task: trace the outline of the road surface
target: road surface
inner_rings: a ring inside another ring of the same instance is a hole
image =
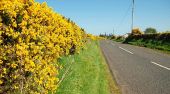
[[[170,56],[147,48],[140,47],[114,42],[107,40],[103,40],[99,42],[103,53],[107,61],[111,71],[116,79],[118,84],[122,90],[122,94],[170,94]]]

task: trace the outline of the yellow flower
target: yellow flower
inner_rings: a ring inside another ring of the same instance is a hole
[[[19,87],[15,85],[14,84],[14,89],[18,89]]]
[[[18,65],[14,63],[12,63],[11,66],[12,68],[16,68]]]
[[[30,61],[30,65],[33,67],[35,67],[35,63],[32,61]]]
[[[16,51],[16,53],[18,56],[22,56],[22,53],[20,51]]]
[[[18,42],[21,43],[22,41],[21,37],[20,39],[19,37]]]
[[[42,82],[40,79],[38,82],[39,85],[43,83]]]
[[[13,78],[15,79],[19,76],[16,75],[14,75]]]
[[[0,64],[3,64],[3,62],[4,61],[0,60]]]
[[[10,29],[10,33],[13,33],[13,29],[11,27]]]
[[[3,68],[3,73],[6,74],[7,72],[6,68]]]
[[[41,4],[36,2],[33,0],[0,0],[0,9],[3,13],[0,14],[0,27],[4,26],[0,32],[0,44],[4,42],[2,39],[2,34],[8,35],[13,42],[6,45],[0,45],[0,64],[4,64],[3,63],[2,59],[8,61],[5,66],[1,66],[2,71],[0,74],[0,78],[4,77],[10,81],[15,81],[11,86],[7,85],[4,87],[9,87],[13,89],[14,93],[19,88],[20,80],[15,79],[21,79],[21,77],[25,79],[25,83],[23,85],[24,91],[28,91],[32,94],[40,93],[44,94],[48,94],[48,90],[53,92],[56,91],[57,84],[55,83],[59,81],[59,78],[57,77],[59,69],[62,69],[58,62],[53,62],[60,57],[64,55],[69,55],[71,47],[74,45],[73,50],[78,53],[80,49],[83,45],[83,40],[87,38],[87,36],[85,32],[81,30],[81,28],[71,21],[68,21],[68,19],[57,13],[56,13],[44,3]],[[10,20],[9,25],[2,23],[1,15],[6,14]],[[11,71],[11,78],[5,75],[10,68],[15,68],[15,71]],[[95,36],[89,35],[90,39],[95,39]],[[35,88],[33,91],[31,87]],[[21,14],[23,16],[17,16]],[[12,91],[8,93],[13,93]],[[41,89],[41,91],[38,90]],[[2,91],[3,93],[3,88]]]
[[[2,79],[1,81],[0,79],[0,86],[3,82]]]

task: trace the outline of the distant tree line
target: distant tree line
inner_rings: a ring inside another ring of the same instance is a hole
[[[104,37],[105,38],[110,39],[115,36],[114,34],[110,33],[109,34],[105,33],[103,34],[99,34],[100,37]]]
[[[149,27],[147,28],[143,31],[142,32],[139,28],[135,28],[130,32],[132,33],[128,33],[123,35],[116,35],[111,33],[107,34],[108,33],[101,34],[98,36],[103,37],[109,39],[118,41],[122,41],[127,40],[125,39],[132,35],[144,35],[151,36],[151,34],[159,34],[159,35],[163,33],[170,33],[170,31],[167,31],[159,33],[156,29],[152,27]]]

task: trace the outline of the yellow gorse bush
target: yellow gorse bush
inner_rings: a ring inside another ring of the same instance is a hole
[[[50,90],[50,92],[54,92],[57,88],[57,84],[59,80],[57,77],[60,67],[56,61],[60,56],[65,55],[72,54],[79,51],[80,48],[83,44],[83,40],[86,36],[85,32],[80,28],[73,22],[67,19],[61,15],[55,12],[44,3],[41,4],[36,2],[33,0],[0,0],[0,93],[5,93],[34,94],[38,93],[43,94],[47,94]]]
[[[88,39],[95,40],[101,40],[106,39],[106,38],[98,36],[97,36],[90,34],[86,34],[86,38]]]
[[[134,28],[131,33],[133,35],[140,35],[144,33],[138,28]]]

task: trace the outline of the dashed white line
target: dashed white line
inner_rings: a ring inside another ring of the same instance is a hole
[[[170,71],[170,68],[166,67],[155,62],[151,61],[151,63],[158,66],[168,70]]]
[[[121,47],[118,47],[121,49],[131,54],[134,54],[132,52]]]

